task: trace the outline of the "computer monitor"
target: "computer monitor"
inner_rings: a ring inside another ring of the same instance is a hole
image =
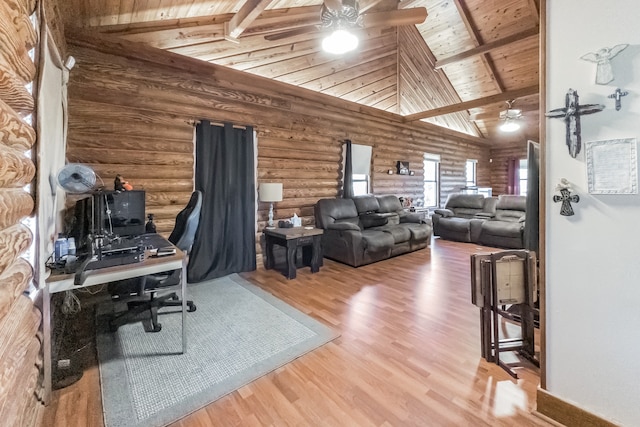
[[[93,194],[95,210],[94,231],[98,234],[108,236],[132,236],[144,234],[145,230],[145,192],[141,190],[134,190],[121,192],[113,191],[104,191]]]
[[[74,210],[74,220],[69,235],[75,238],[76,244],[80,250],[85,249],[90,234],[96,237],[134,236],[145,233],[145,192],[140,190],[122,192],[110,191],[99,191],[88,197],[77,201]]]

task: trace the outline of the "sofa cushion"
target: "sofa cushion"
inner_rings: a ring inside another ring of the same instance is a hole
[[[454,212],[454,216],[464,218],[468,218],[466,219],[472,218],[481,210],[473,208],[455,207],[457,208],[452,208],[450,209]]]
[[[474,209],[477,211],[483,209],[484,199],[484,195],[480,194],[472,194],[454,193],[449,195],[445,204],[445,209],[460,208],[465,208]]]
[[[519,222],[523,218],[525,214],[523,211],[509,210],[500,210],[502,209],[498,210],[497,209],[494,219],[498,221],[513,222]]]
[[[381,227],[380,230],[390,234],[393,238],[395,244],[400,243],[406,242],[410,240],[411,234],[409,228],[403,225],[389,225],[391,226]]]
[[[495,220],[511,222],[517,222],[524,218],[526,210],[526,196],[510,195],[500,195],[496,207]]]
[[[526,211],[526,196],[512,195],[500,195],[497,202],[496,209],[505,210],[516,210],[524,212]]]
[[[365,251],[373,252],[390,251],[394,244],[394,240],[391,234],[378,230],[370,230],[372,229],[362,231],[362,239],[364,243],[364,247]]]
[[[470,223],[469,219],[454,217],[449,217],[447,218],[442,218],[439,220],[441,227],[445,227],[448,230],[455,233],[462,232],[468,232],[470,227]]]
[[[362,196],[357,196],[352,199],[355,204],[358,214],[367,213],[378,212],[380,207],[378,201],[377,197],[370,195],[366,195]]]
[[[405,223],[404,226],[410,231],[411,235],[411,242],[419,242],[428,241],[431,233],[431,228],[427,224],[409,223]]]
[[[349,219],[357,223],[358,215],[355,205],[352,199],[320,199],[315,206],[315,216],[316,226],[320,228],[327,228],[328,225],[337,221]]]
[[[393,195],[386,195],[382,196],[377,196],[379,204],[379,212],[402,212],[403,208],[401,203],[397,196]]]
[[[518,222],[492,221],[485,221],[482,225],[482,236],[489,235],[495,236],[510,237],[520,237],[522,233],[523,228],[523,224]]]

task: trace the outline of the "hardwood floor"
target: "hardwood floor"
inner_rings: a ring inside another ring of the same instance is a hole
[[[297,270],[297,279],[289,281],[278,271],[259,269],[242,276],[302,311],[339,331],[342,335],[330,343],[290,363],[175,423],[173,427],[214,426],[538,426],[552,425],[531,414],[539,379],[535,367],[519,368],[520,380],[513,380],[504,370],[480,358],[479,310],[471,304],[469,254],[487,250],[477,245],[443,241],[435,238],[430,248],[358,268],[353,268],[326,259],[319,273],[311,274],[307,268]],[[44,426],[103,426],[98,369],[94,362],[77,383],[55,392],[53,400],[45,412]]]

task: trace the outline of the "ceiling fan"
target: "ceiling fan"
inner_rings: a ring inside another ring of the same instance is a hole
[[[360,12],[359,7],[358,0],[324,0],[321,11],[319,24],[309,25],[264,36],[265,40],[274,41],[284,39],[298,35],[317,31],[318,29],[325,30],[345,30],[361,28],[367,28],[386,25],[391,26],[411,25],[423,23],[427,16],[427,12],[426,8],[422,7],[376,12]]]
[[[500,112],[500,119],[504,122],[500,125],[500,129],[506,132],[513,132],[519,129],[520,125],[518,121],[522,116],[522,111],[519,109],[515,109],[511,107],[516,100],[506,100],[507,106],[507,110]]]

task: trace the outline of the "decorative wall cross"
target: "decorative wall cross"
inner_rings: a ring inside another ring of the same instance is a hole
[[[575,158],[581,149],[580,120],[580,116],[600,112],[606,107],[601,104],[590,104],[580,105],[577,90],[569,89],[565,97],[565,107],[552,110],[546,114],[547,117],[554,118],[561,118],[565,121],[566,127],[566,143],[568,147],[570,155]]]
[[[579,202],[579,195],[572,195],[568,189],[560,189],[561,196],[555,195],[553,197],[553,202],[562,202],[560,214],[564,216],[573,216],[575,213],[571,205],[571,202],[575,203]]]
[[[615,108],[618,112],[621,108],[621,98],[628,95],[630,93],[627,91],[623,91],[619,88],[617,88],[615,92],[612,94],[608,95],[608,98],[615,99]]]
[[[553,202],[562,202],[560,214],[564,216],[572,216],[575,214],[570,202],[578,203],[580,199],[578,195],[571,195],[571,186],[569,182],[566,178],[562,178],[560,182],[556,187],[556,191],[558,191],[562,194],[560,196],[556,195],[553,196]]]

